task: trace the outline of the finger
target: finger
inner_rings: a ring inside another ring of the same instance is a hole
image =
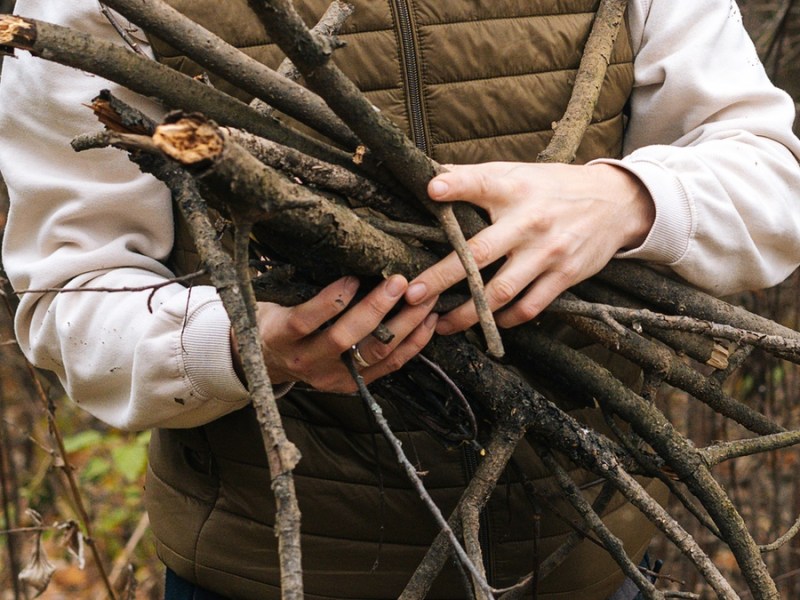
[[[532,320],[537,316],[559,295],[577,282],[574,278],[561,271],[550,271],[538,278],[521,299],[516,302],[506,310],[498,314],[496,320],[498,326],[505,328],[513,327]]]
[[[424,322],[439,297],[434,297],[419,305],[404,307],[399,313],[384,323],[394,336],[390,343],[383,343],[371,335],[357,343],[357,347],[361,356],[368,364],[373,365],[385,359],[390,354],[411,334]]]
[[[406,301],[412,305],[418,304],[440,294],[465,278],[465,270],[457,254],[453,252],[446,257],[417,276],[410,284],[405,296]],[[505,227],[500,224],[496,224],[483,230],[468,241],[469,248],[479,268],[483,268],[507,254],[511,250],[512,236],[508,235]]]
[[[536,277],[542,269],[539,256],[533,252],[515,255],[503,265],[485,287],[485,294],[490,311],[495,312],[515,300]],[[446,335],[465,330],[478,322],[478,317],[474,302],[470,301],[461,305],[442,316],[437,327],[437,334]]]
[[[359,281],[356,277],[348,276],[335,281],[324,288],[315,296],[311,299],[287,310],[286,324],[288,336],[300,339],[311,334],[342,312],[351,302],[359,287]]]
[[[403,276],[393,275],[379,285],[356,304],[352,306],[328,328],[321,332],[318,342],[326,352],[338,355],[369,335],[382,321],[402,297],[407,288],[408,282]]]
[[[438,319],[438,315],[431,313],[386,357],[381,361],[361,372],[362,377],[368,383],[399,369],[424,348],[433,336]]]
[[[474,165],[462,165],[435,177],[429,182],[428,193],[431,199],[439,201],[447,201],[464,200],[488,210],[499,202],[505,203],[513,195],[517,185],[516,180],[507,176],[515,168],[513,163],[494,162]]]

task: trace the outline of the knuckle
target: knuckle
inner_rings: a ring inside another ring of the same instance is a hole
[[[512,283],[506,279],[495,279],[487,291],[489,298],[490,305],[495,307],[502,306],[508,303],[517,295],[518,291]]]
[[[551,264],[555,263],[559,263],[559,269],[562,269],[566,267],[565,259],[569,257],[570,251],[568,245],[562,241],[551,243],[547,251],[547,256]]]
[[[531,301],[519,303],[515,308],[515,317],[522,322],[526,322],[533,319],[543,310],[544,306],[539,302],[531,300]]]
[[[391,354],[393,349],[390,345],[381,344],[374,347],[375,348],[371,348],[369,353],[370,357],[374,357],[371,362],[379,362],[384,360]],[[362,355],[365,353],[362,349]],[[368,358],[368,362],[370,362]]]
[[[393,353],[388,357],[384,360],[383,364],[386,369],[390,372],[394,372],[400,369],[407,361],[410,357],[406,358],[401,354],[397,353]]]
[[[296,312],[291,312],[286,321],[286,329],[289,336],[296,338],[302,338],[309,335],[314,331],[311,325],[307,320],[303,318]]]
[[[332,351],[340,354],[349,349],[352,345],[352,341],[351,337],[347,332],[338,330],[332,327],[328,334],[328,343],[332,350]]]
[[[491,194],[495,191],[495,185],[494,178],[485,173],[478,173],[476,180],[476,186],[479,192],[483,196],[487,196]]]
[[[470,251],[478,264],[483,266],[490,261],[492,254],[492,246],[490,242],[484,238],[478,238],[470,239],[468,243]]]
[[[580,268],[574,261],[568,261],[559,266],[557,273],[558,278],[557,281],[563,286],[567,286],[578,280],[580,272]]]

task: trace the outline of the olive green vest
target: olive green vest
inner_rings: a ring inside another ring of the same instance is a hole
[[[335,52],[334,59],[380,109],[408,131],[415,141],[440,162],[477,162],[491,160],[533,160],[550,138],[552,123],[561,117],[598,2],[594,0],[354,0],[356,9],[341,33],[347,46]],[[279,401],[287,434],[304,455],[294,474],[302,517],[304,583],[307,598],[396,598],[438,531],[358,398],[297,389]],[[146,500],[161,559],[181,576],[232,598],[267,599],[280,597],[277,545],[272,526],[275,509],[261,439],[252,410],[245,409],[193,430],[158,430],[152,440]],[[526,442],[515,452],[515,467],[500,484],[484,512],[485,556],[489,577],[500,588],[532,570],[536,560],[557,548],[571,528],[564,521],[578,518],[562,500],[551,500],[556,489]],[[473,453],[445,448],[389,404],[385,413],[425,477],[426,486],[446,515],[453,508],[475,468]],[[578,154],[578,162],[621,153],[624,107],[632,86],[632,55],[627,35],[620,36],[594,118]],[[244,0],[169,0],[173,6],[263,62],[275,67],[281,58]],[[606,553],[585,541],[558,570],[539,584],[539,599],[603,600],[618,587],[623,577]],[[617,498],[607,512],[606,522],[622,537],[631,554],[642,555],[651,533],[637,512]],[[429,598],[456,599],[465,597],[459,573],[450,565],[438,579]],[[158,40],[152,40],[159,59],[187,73],[196,74],[201,70]],[[297,1],[306,22],[314,23],[328,5],[328,0]],[[175,256],[180,264],[191,254],[191,244],[178,237]],[[545,499],[532,502],[520,481],[534,481]],[[600,429],[602,420],[591,410],[574,411]],[[398,14],[408,10],[407,27],[397,27]],[[593,476],[575,471],[580,484],[593,482]],[[224,82],[215,81],[217,87],[239,94]]]

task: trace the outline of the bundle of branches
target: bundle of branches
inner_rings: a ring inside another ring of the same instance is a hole
[[[481,216],[467,206],[434,205],[426,196],[427,182],[441,169],[380,114],[330,60],[337,41],[331,34],[348,14],[348,6],[335,2],[318,27],[310,31],[287,0],[252,0],[270,35],[291,61],[275,72],[253,61],[158,0],[107,0],[103,3],[176,47],[207,70],[257,98],[249,106],[203,81],[184,76],[133,51],[59,26],[20,17],[0,16],[0,48],[27,50],[40,57],[86,70],[161,101],[174,112],[157,124],[105,92],[92,105],[107,129],[74,140],[77,150],[113,144],[128,151],[135,162],[167,183],[230,315],[251,394],[262,429],[277,501],[284,597],[303,597],[299,518],[291,473],[300,456],[286,437],[263,360],[254,318],[256,298],[292,305],[309,298],[334,275],[349,274],[378,279],[397,272],[411,278],[455,248],[470,276],[469,290],[480,310],[483,335],[435,337],[423,353],[434,372],[409,379],[429,390],[449,382],[432,396],[449,400],[424,409],[429,426],[452,443],[462,439],[482,445],[484,458],[457,508],[447,520],[436,509],[397,442],[395,449],[443,528],[401,598],[422,598],[453,550],[465,564],[477,598],[517,598],[560,562],[584,536],[590,535],[612,555],[647,598],[695,597],[687,592],[662,592],[642,573],[601,519],[602,511],[613,493],[621,493],[682,550],[721,599],[739,597],[693,538],[634,480],[634,474],[660,478],[705,526],[731,547],[754,598],[775,600],[780,594],[744,521],[710,470],[723,461],[798,443],[800,432],[786,430],[723,391],[722,383],[754,346],[794,363],[800,361],[800,334],[714,298],[637,264],[615,262],[553,303],[546,313],[640,366],[646,376],[643,388],[632,390],[599,364],[532,324],[498,333],[482,298],[481,276],[464,240],[486,225]],[[524,434],[535,433],[541,457],[584,522],[561,548],[509,590],[493,590],[482,573],[477,516]],[[603,0],[576,80],[573,98],[542,161],[571,162],[591,115],[625,6],[622,0]],[[756,435],[748,439],[699,448],[679,433],[656,407],[652,398],[662,382],[681,389]],[[597,404],[616,433],[614,440],[586,427],[547,399],[505,363],[523,365],[562,394]],[[560,454],[608,482],[593,506],[589,504],[553,455]],[[221,213],[234,225],[232,251],[224,248],[210,214]],[[275,108],[336,143],[309,137],[275,117]],[[352,372],[388,438],[393,436],[350,359]],[[252,279],[254,245],[258,256],[275,260]],[[293,83],[293,68],[303,76],[307,89]],[[463,302],[466,289],[441,301]],[[470,401],[453,401],[453,385]]]

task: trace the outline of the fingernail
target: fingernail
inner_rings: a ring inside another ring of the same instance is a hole
[[[429,329],[433,329],[436,325],[440,316],[436,313],[431,313],[425,318],[424,322],[424,326]]]
[[[449,190],[449,186],[446,182],[439,180],[435,179],[430,182],[429,187],[429,194],[432,196],[442,196],[446,194]]]
[[[410,285],[406,291],[406,299],[408,303],[414,304],[422,300],[425,296],[427,292],[427,288],[425,284],[420,282],[418,282]]]
[[[387,282],[386,287],[386,291],[389,296],[394,297],[398,297],[403,294],[406,288],[405,280],[401,277],[391,277]]]

